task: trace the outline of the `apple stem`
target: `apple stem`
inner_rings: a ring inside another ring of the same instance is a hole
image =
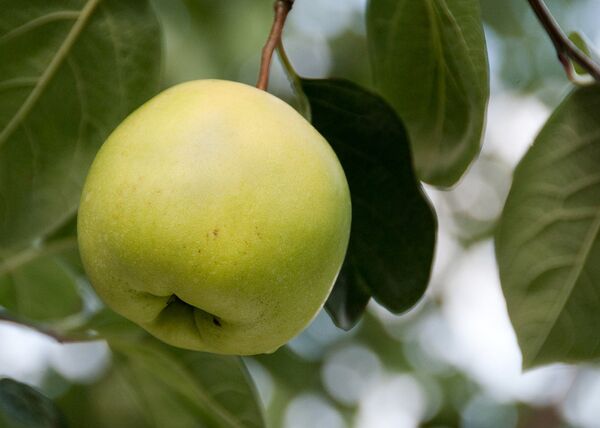
[[[292,8],[293,6],[294,0],[277,0],[274,5],[275,14],[271,30],[265,45],[262,51],[261,63],[258,81],[256,87],[263,90],[267,90],[268,86],[270,69],[273,54],[281,40],[283,30],[287,16]]]

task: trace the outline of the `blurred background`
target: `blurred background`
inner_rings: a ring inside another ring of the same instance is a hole
[[[395,317],[372,302],[361,323],[348,333],[337,329],[323,312],[303,334],[275,354],[244,359],[259,389],[270,427],[313,428],[498,427],[600,427],[600,367],[553,365],[521,373],[521,356],[507,313],[499,282],[491,237],[510,185],[512,171],[555,106],[570,88],[548,39],[523,0],[482,0],[491,70],[492,91],[483,151],[459,184],[449,192],[426,188],[438,214],[440,229],[433,277],[426,297],[410,313]],[[255,84],[261,49],[272,21],[272,0],[152,0],[163,26],[165,39],[164,86],[191,79],[220,78]],[[285,45],[296,70],[305,77],[344,77],[371,87],[364,23],[365,0],[297,0],[285,31]],[[110,365],[111,355],[104,343],[60,345],[35,332],[0,322],[0,376],[9,376],[39,387],[52,396],[59,395],[64,381],[87,384],[99,378]],[[600,0],[557,0],[546,2],[566,31],[578,29],[596,46],[600,46]],[[270,91],[293,103],[291,90],[278,62],[274,63]]]

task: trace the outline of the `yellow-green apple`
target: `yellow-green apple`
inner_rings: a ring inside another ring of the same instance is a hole
[[[263,91],[239,83],[215,80],[204,80],[185,83],[166,90],[135,111],[111,134],[96,156],[85,183],[78,218],[79,246],[85,269],[96,291],[108,306],[167,343],[184,348],[218,353],[243,355],[272,352],[299,333],[314,318],[328,296],[344,258],[349,236],[351,213],[349,190],[342,167],[328,143],[307,121],[283,101]]]

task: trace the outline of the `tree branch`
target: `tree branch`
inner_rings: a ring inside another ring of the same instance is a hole
[[[600,82],[600,65],[596,64],[593,60],[586,55],[567,37],[558,24],[545,4],[543,0],[527,0],[538,19],[549,36],[556,50],[558,58],[570,79],[574,80],[572,64],[571,61],[575,62],[579,65],[597,81]]]
[[[261,63],[259,77],[256,87],[263,90],[267,90],[268,86],[270,69],[273,54],[280,41],[287,16],[293,6],[294,0],[276,0],[274,7],[275,11],[274,21],[267,41],[262,51]]]
[[[38,325],[32,323],[26,322],[10,315],[7,311],[0,309],[0,322],[7,322],[13,324],[33,330],[45,335],[53,339],[57,342],[62,344],[89,341],[94,340],[98,340],[98,338],[84,337],[67,337],[59,333]]]

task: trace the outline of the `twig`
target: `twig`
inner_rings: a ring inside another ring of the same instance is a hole
[[[558,58],[570,79],[574,81],[573,70],[571,61],[575,62],[579,65],[597,81],[600,82],[600,65],[596,63],[586,55],[567,37],[558,24],[545,4],[543,0],[528,0],[529,4],[552,41],[557,53]]]
[[[12,316],[5,311],[0,309],[0,322],[6,322],[27,328],[36,331],[49,337],[53,339],[57,342],[62,344],[98,340],[98,338],[86,337],[67,337],[59,333],[38,325],[24,321]]]
[[[263,90],[267,90],[269,79],[270,68],[273,54],[281,39],[283,29],[288,14],[293,6],[294,0],[276,0],[274,7],[275,11],[274,21],[267,41],[262,51],[260,71],[258,81],[256,87]]]

